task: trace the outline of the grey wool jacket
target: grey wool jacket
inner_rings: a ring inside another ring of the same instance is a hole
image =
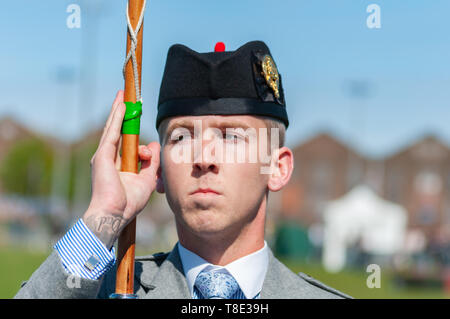
[[[15,298],[35,299],[39,298],[54,299],[75,299],[108,298],[115,291],[115,284],[116,266],[98,280],[90,280],[68,274],[63,267],[58,253],[54,250],[50,255],[32,275],[29,280],[23,283]],[[161,253],[135,258],[135,273],[134,290],[140,299],[185,299],[191,297],[183,269],[177,246],[169,253]],[[269,249],[269,263],[268,268],[260,296],[261,299],[333,299],[352,298],[345,294],[327,286],[303,273],[295,274],[279,261]]]

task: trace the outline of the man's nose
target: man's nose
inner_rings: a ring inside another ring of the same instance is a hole
[[[217,173],[219,169],[218,161],[216,157],[216,140],[213,138],[208,140],[204,139],[201,142],[201,148],[198,149],[196,153],[194,150],[194,154],[197,153],[195,157],[194,164],[194,168],[200,171],[205,172],[211,171],[212,172]]]
[[[217,165],[214,163],[210,163],[203,161],[202,162],[196,163],[194,163],[194,166],[196,170],[203,172],[208,172],[210,171],[214,173],[218,173],[218,165]]]

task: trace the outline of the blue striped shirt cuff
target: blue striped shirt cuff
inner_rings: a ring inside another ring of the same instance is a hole
[[[114,266],[116,260],[114,247],[109,251],[106,247],[90,230],[80,218],[74,226],[56,243],[54,247],[57,251],[61,259],[63,266],[68,273],[79,276],[86,279],[97,280],[106,272]],[[94,265],[91,261],[95,261]]]

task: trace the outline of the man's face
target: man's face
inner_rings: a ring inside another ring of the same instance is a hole
[[[183,116],[171,118],[166,120],[161,152],[161,165],[164,188],[168,202],[175,215],[178,228],[203,237],[220,233],[224,235],[230,232],[237,231],[252,221],[258,212],[267,190],[268,174],[261,174],[261,167],[267,166],[271,163],[263,163],[259,154],[259,143],[267,143],[267,134],[260,134],[260,127],[263,133],[267,126],[262,119],[252,116],[240,115],[238,116]],[[238,160],[237,152],[241,152]],[[241,132],[235,128],[242,128]],[[264,154],[271,154],[268,150]],[[250,136],[245,134],[246,129]],[[269,144],[266,149],[271,149]]]

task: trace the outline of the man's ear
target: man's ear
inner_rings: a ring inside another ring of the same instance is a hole
[[[162,174],[162,170],[161,165],[160,165],[157,171],[156,191],[161,194],[165,193],[164,184]]]
[[[271,172],[269,176],[268,185],[268,189],[273,192],[276,192],[282,189],[289,181],[293,171],[294,167],[293,154],[291,150],[287,147],[283,147],[273,151],[272,157],[272,161]]]

